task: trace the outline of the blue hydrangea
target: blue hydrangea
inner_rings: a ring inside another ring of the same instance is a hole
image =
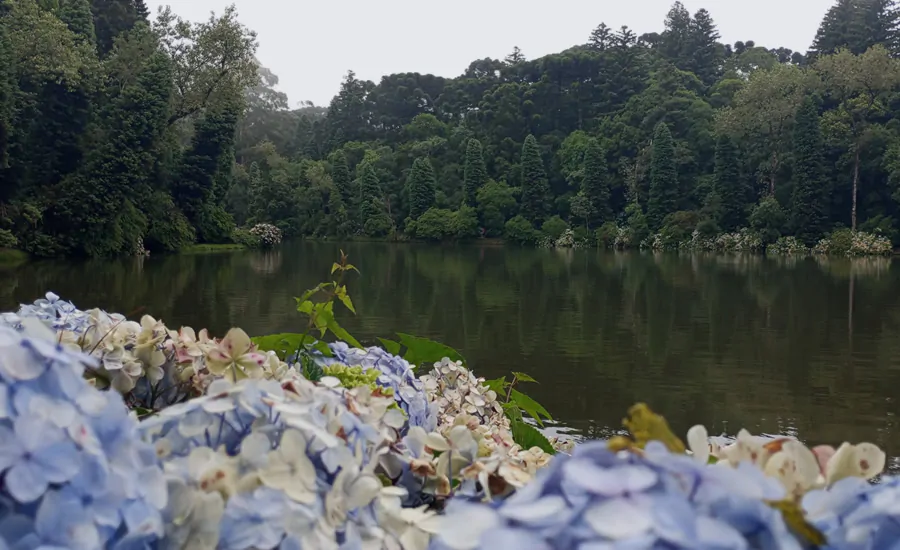
[[[69,352],[51,341],[31,338],[7,327],[0,328],[0,530],[3,539],[12,548],[56,547],[80,550],[112,547],[125,541],[148,545],[163,534],[161,510],[166,504],[166,487],[153,448],[136,437],[137,422],[116,392],[99,392],[83,378],[84,368],[95,365],[95,360],[85,354]],[[68,307],[48,299],[47,309]]]
[[[884,548],[895,548],[900,538],[900,478],[891,476],[874,485],[854,476],[837,481],[830,489],[809,492],[803,499],[803,506],[809,521],[824,533],[828,540],[828,548],[847,550],[874,550]]]
[[[220,379],[211,385],[207,395],[166,409],[141,424],[140,433],[155,447],[164,464],[170,495],[169,504],[165,511],[167,543],[179,548],[214,548],[229,549],[274,548],[284,540],[305,547],[325,547],[354,540],[368,540],[384,531],[374,530],[376,499],[383,487],[374,472],[380,456],[389,450],[390,441],[382,431],[388,401],[383,398],[381,411],[356,400],[351,413],[347,403],[356,398],[342,390],[319,386],[301,378],[282,384],[273,381],[243,380],[234,386]]]
[[[365,371],[376,367],[382,373],[376,381],[380,386],[393,389],[397,403],[408,416],[410,426],[419,426],[428,431],[434,431],[437,426],[437,412],[436,405],[428,400],[423,383],[416,377],[412,367],[406,360],[391,354],[379,347],[369,347],[364,349],[354,348],[343,342],[336,342],[329,344],[333,357],[316,356],[316,360],[323,366],[334,364],[341,364],[352,367],[359,366]]]
[[[789,531],[779,512],[765,504],[763,500],[783,498],[784,492],[778,483],[750,465],[736,469],[703,465],[689,457],[671,454],[659,442],[648,445],[645,458],[629,452],[612,453],[602,441],[579,445],[571,457],[557,455],[548,467],[540,472],[534,481],[506,500],[489,505],[453,501],[448,507],[446,524],[431,546],[435,549],[516,548],[551,549],[598,548],[712,548],[733,549],[762,548],[801,549],[801,545]]]
[[[89,314],[76,308],[72,302],[63,300],[53,292],[47,292],[44,298],[36,300],[33,304],[22,304],[16,315],[19,319],[32,317],[40,320],[51,329],[58,330],[68,330],[80,334],[84,332],[89,325]],[[15,325],[15,318],[3,319],[9,324]]]

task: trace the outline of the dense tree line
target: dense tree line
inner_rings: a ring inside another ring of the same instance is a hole
[[[529,61],[518,47],[504,59],[476,59],[457,79],[412,73],[387,75],[377,84],[349,72],[329,106],[290,108],[276,76],[255,62],[256,36],[238,22],[233,8],[202,23],[186,23],[165,10],[151,22],[142,0],[5,0],[0,6],[0,246],[16,246],[35,254],[109,256],[138,250],[173,251],[192,242],[224,242],[241,238],[235,228],[266,221],[277,225],[289,236],[413,237],[440,240],[498,236],[523,243],[570,228],[586,239],[612,227],[627,232],[633,245],[656,233],[683,239],[696,231],[708,236],[749,226],[769,242],[790,234],[809,245],[837,227],[884,232],[897,242],[900,217],[900,16],[893,0],[840,0],[826,13],[808,53],[745,41],[723,45],[709,11],[689,12],[677,1],[658,32],[639,36],[626,26],[614,31],[601,22],[580,46]]]
[[[638,36],[626,26],[616,31],[601,23],[581,45],[531,61],[517,48],[503,60],[475,60],[460,77],[450,79],[414,73],[388,75],[376,84],[349,73],[324,114],[284,115],[280,126],[242,160],[245,173],[261,170],[263,186],[281,187],[280,200],[250,216],[279,223],[288,233],[324,236],[354,234],[452,239],[484,235],[526,241],[570,227],[586,237],[608,222],[628,229],[635,243],[657,232],[686,236],[697,230],[710,235],[750,226],[769,241],[791,234],[810,245],[837,227],[883,232],[895,240],[900,219],[900,49],[897,7],[889,0],[839,0],[825,15],[808,53],[758,45],[752,41],[722,44],[711,14],[703,9],[691,15],[679,1],[671,7],[661,32]],[[342,233],[333,232],[332,211],[343,212]],[[291,133],[286,120],[297,120]],[[288,219],[275,212],[294,212]]]
[[[36,255],[109,256],[137,252],[143,248],[172,252],[194,241],[225,242],[232,240],[235,223],[225,207],[234,174],[235,138],[246,103],[245,90],[257,83],[256,36],[238,22],[233,7],[201,23],[184,22],[166,9],[151,23],[144,0],[3,0],[0,15],[0,246],[17,246]]]

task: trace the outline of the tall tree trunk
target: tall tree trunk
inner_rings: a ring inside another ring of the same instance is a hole
[[[851,227],[852,231],[856,231],[857,227],[857,199],[858,191],[859,169],[860,160],[859,145],[857,142],[854,159],[854,172],[852,188],[852,199],[851,222]]]

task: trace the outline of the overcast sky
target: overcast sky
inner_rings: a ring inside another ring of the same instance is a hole
[[[614,29],[626,24],[638,34],[660,32],[672,0],[462,0],[435,3],[412,0],[178,0],[159,2],[149,0],[147,4],[154,13],[159,5],[168,3],[179,16],[195,21],[207,18],[211,10],[220,13],[228,5],[235,2],[241,22],[258,33],[260,61],[280,78],[280,89],[288,94],[292,106],[303,99],[327,106],[347,70],[353,69],[359,77],[378,82],[383,75],[400,72],[418,72],[454,77],[462,73],[471,61],[487,57],[502,58],[518,45],[529,60],[585,42],[592,29],[602,21]],[[835,0],[683,0],[691,14],[703,7],[711,12],[725,43],[753,40],[759,45],[806,51],[824,14]]]

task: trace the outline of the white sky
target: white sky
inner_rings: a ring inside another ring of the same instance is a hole
[[[178,15],[194,21],[206,19],[211,11],[219,13],[233,1],[241,22],[258,33],[260,62],[280,77],[280,89],[288,94],[292,106],[305,99],[324,106],[339,89],[342,76],[351,68],[361,78],[378,82],[383,75],[400,72],[419,72],[454,78],[463,72],[471,61],[487,57],[502,58],[518,45],[529,60],[585,42],[592,29],[602,22],[615,29],[627,24],[638,34],[663,31],[663,21],[673,0],[556,0],[547,3],[534,0],[461,0],[439,3],[410,0],[175,0],[166,2],[146,1],[152,13],[162,4],[169,4]],[[752,40],[764,47],[785,47],[806,52],[823,16],[835,0],[683,0],[690,13],[704,7],[710,12],[725,43]]]

